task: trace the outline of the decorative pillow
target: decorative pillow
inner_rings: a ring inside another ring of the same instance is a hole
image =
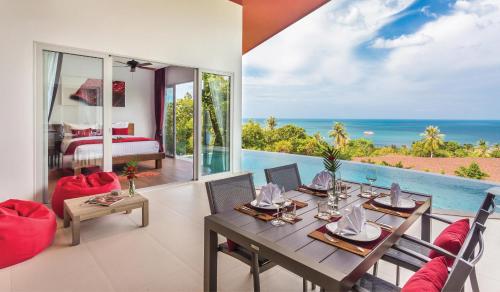
[[[417,271],[407,282],[403,287],[401,291],[404,292],[440,292],[444,286],[448,277],[447,261],[444,256],[440,256],[433,259]]]
[[[92,134],[90,135],[95,136],[100,136],[104,135],[102,133],[102,129],[94,129],[96,128],[92,129]]]
[[[435,240],[434,245],[438,246],[446,250],[455,255],[459,252],[466,238],[470,228],[469,219],[461,219],[451,224],[443,230]],[[431,250],[429,254],[429,258],[435,258],[443,255],[435,251]],[[450,258],[446,258],[449,267],[453,265],[454,259]]]
[[[86,129],[72,129],[71,132],[74,138],[84,137],[88,137],[92,135],[92,129],[90,128]]]
[[[129,128],[112,128],[112,135],[127,135],[129,134],[128,129]]]

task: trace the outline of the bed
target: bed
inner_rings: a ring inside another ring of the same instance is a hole
[[[162,161],[165,157],[164,152],[160,152],[160,144],[155,140],[150,138],[134,136],[134,123],[128,123],[128,135],[113,135],[112,152],[112,161],[113,165],[126,163],[130,161],[144,161],[155,160],[155,168],[162,168]],[[97,166],[102,164],[103,153],[102,136],[76,137],[68,136],[63,139],[61,143],[61,152],[63,156],[62,164],[64,168],[72,168],[76,176],[81,173],[82,168]]]

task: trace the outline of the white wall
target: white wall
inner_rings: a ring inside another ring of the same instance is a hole
[[[154,137],[155,128],[154,101],[154,71],[138,69],[132,74],[128,68],[117,67],[119,68],[113,68],[113,81],[124,81],[126,86],[125,93],[125,107],[112,107],[112,118],[113,122],[118,122],[122,121],[129,122],[133,122],[135,127],[135,136],[148,137]]]
[[[105,1],[93,0],[82,1],[68,0],[30,0],[16,1],[0,0],[0,64],[0,92],[0,123],[2,127],[2,143],[0,143],[0,200],[11,198],[32,199],[35,191],[34,167],[42,167],[35,164],[35,151],[34,130],[35,124],[34,103],[34,42],[41,42],[110,53],[166,63],[235,72],[234,94],[235,118],[232,123],[236,127],[233,145],[237,151],[241,146],[240,132],[241,119],[241,60],[242,8],[228,0],[153,0],[149,1],[129,0],[109,0]],[[239,169],[239,156],[235,150],[235,168]]]

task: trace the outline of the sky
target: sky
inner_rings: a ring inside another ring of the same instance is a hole
[[[500,0],[419,0],[333,0],[243,56],[243,118],[264,118],[272,115],[279,118],[430,119],[500,119]]]

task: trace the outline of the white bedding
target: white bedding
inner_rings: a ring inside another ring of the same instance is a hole
[[[112,143],[112,156],[114,157],[138,154],[142,154],[159,153],[159,143],[156,141],[138,141],[134,142]],[[76,161],[84,161],[102,158],[103,148],[103,144],[89,144],[87,145],[81,145],[76,148],[73,155],[64,155],[64,164],[67,163],[69,159]],[[71,143],[71,142],[81,140],[89,140],[102,139],[102,136],[90,136],[92,137],[70,138],[64,138],[61,144],[61,152],[64,154]],[[121,138],[135,137],[131,135],[114,135],[113,138],[123,137]]]

